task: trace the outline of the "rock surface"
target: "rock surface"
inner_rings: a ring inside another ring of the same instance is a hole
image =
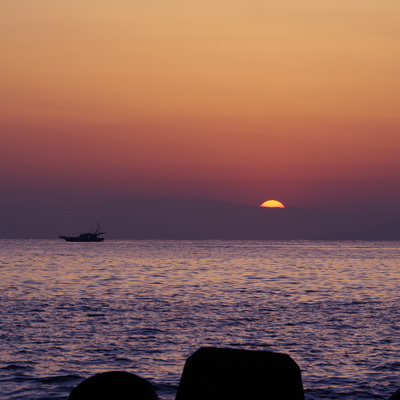
[[[201,348],[187,359],[177,393],[176,400],[244,400],[249,399],[282,400],[304,400],[304,396],[300,368],[288,355],[269,352],[214,348]]]

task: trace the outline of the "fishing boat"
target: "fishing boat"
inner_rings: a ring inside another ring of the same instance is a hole
[[[68,242],[101,242],[105,239],[103,237],[99,237],[99,235],[105,234],[105,232],[100,232],[100,228],[98,223],[97,228],[95,232],[94,233],[92,232],[82,233],[78,236],[60,236],[58,237],[64,239]]]

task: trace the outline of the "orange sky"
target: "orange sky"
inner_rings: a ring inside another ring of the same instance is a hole
[[[247,1],[207,0],[194,4],[177,0],[144,2],[121,0],[19,1],[3,0],[0,5],[0,128],[0,184],[3,202],[41,199],[135,196],[202,197],[256,205],[270,198],[278,199],[288,206],[335,207],[374,204],[398,204],[400,200],[400,51],[399,1],[362,0],[323,2],[319,0]]]

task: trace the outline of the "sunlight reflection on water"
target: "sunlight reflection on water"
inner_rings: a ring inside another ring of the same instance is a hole
[[[173,399],[185,359],[200,346],[226,346],[289,353],[301,367],[307,399],[330,398],[387,398],[400,382],[397,377],[400,367],[397,358],[399,351],[400,321],[398,315],[400,274],[398,270],[400,244],[396,242],[358,242],[174,241],[106,241],[102,243],[85,244],[40,240],[2,240],[0,244],[1,253],[0,274],[2,306],[0,381],[9,399],[63,398],[79,380],[100,371],[115,369],[127,370],[151,379],[158,389],[161,399]],[[55,379],[45,385],[42,379]]]

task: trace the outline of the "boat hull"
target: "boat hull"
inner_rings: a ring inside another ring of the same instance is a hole
[[[64,239],[68,242],[100,242],[104,241],[104,238],[93,237],[91,238],[73,237],[60,236],[58,236],[63,239]]]

